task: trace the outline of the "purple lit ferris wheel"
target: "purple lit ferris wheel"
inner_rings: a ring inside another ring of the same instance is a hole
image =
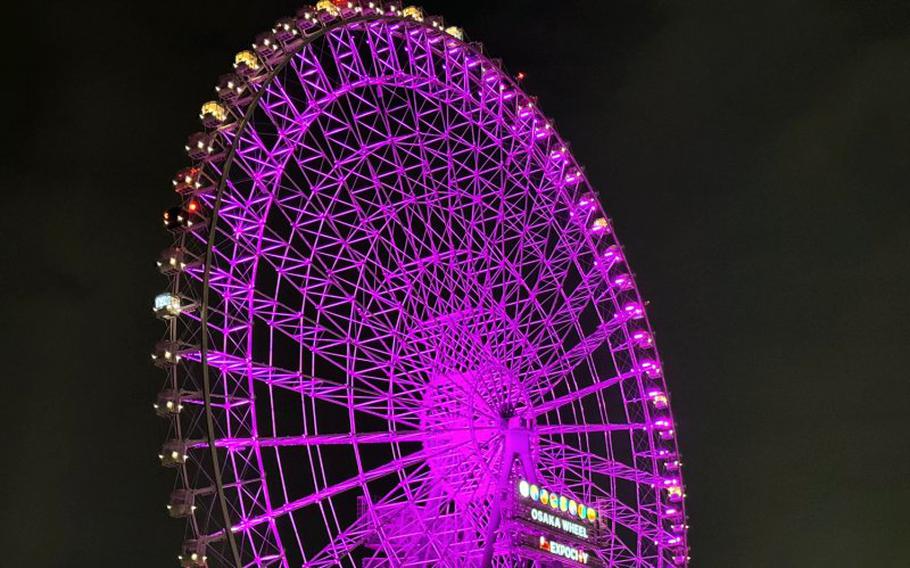
[[[235,59],[235,70],[218,81],[218,100],[202,106],[203,131],[190,137],[187,149],[192,164],[173,181],[181,203],[163,216],[176,241],[158,261],[170,284],[155,300],[155,312],[168,326],[152,357],[169,376],[155,408],[171,425],[159,459],[178,473],[168,512],[189,522],[179,561],[186,567],[574,566],[669,567],[687,564],[686,523],[679,458],[666,386],[642,302],[611,223],[566,145],[534,102],[481,46],[417,8],[377,3],[324,1],[280,22]]]

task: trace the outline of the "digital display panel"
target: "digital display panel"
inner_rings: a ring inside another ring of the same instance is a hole
[[[512,510],[512,519],[517,530],[519,543],[535,555],[552,560],[561,560],[571,565],[598,566],[590,551],[598,545],[602,522],[596,508],[587,503],[580,502],[574,498],[524,480],[518,480]]]
[[[535,559],[543,561],[548,565],[555,562],[569,566],[581,566],[599,568],[604,568],[604,564],[596,558],[592,552],[593,548],[552,535],[530,532],[519,534],[515,543],[526,551],[526,556]]]

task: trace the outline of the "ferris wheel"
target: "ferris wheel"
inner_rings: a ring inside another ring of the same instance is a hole
[[[601,203],[552,123],[500,64],[453,26],[416,8],[383,3],[323,1],[281,21],[235,58],[234,71],[217,81],[217,99],[202,106],[203,131],[190,136],[186,149],[192,164],[173,179],[180,204],[164,213],[164,223],[175,239],[157,263],[170,282],[153,304],[167,331],[151,357],[168,375],[155,407],[170,426],[159,460],[178,473],[167,511],[188,524],[178,561],[188,567],[570,566],[667,567],[688,564],[683,486],[673,417],[654,339],[630,269]]]

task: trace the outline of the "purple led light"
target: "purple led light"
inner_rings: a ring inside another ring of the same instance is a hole
[[[645,360],[640,363],[640,367],[645,374],[650,378],[656,378],[661,376],[661,370],[659,364],[654,361],[650,360]]]
[[[633,332],[631,336],[633,340],[639,348],[647,348],[653,346],[653,337],[648,331],[638,330]]]

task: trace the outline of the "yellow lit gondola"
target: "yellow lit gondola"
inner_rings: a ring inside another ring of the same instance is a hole
[[[248,50],[244,50],[236,54],[234,62],[235,69],[241,65],[245,65],[248,69],[256,71],[260,68],[259,60],[253,52]]]
[[[203,104],[201,110],[200,117],[203,121],[208,122],[222,123],[226,120],[228,115],[225,107],[219,103],[214,101],[210,101]]]
[[[603,231],[609,228],[609,222],[605,217],[600,217],[595,219],[592,226],[592,230],[596,232]]]
[[[403,9],[402,14],[405,17],[410,18],[418,22],[422,22],[424,18],[424,14],[421,8],[414,6],[408,6]]]
[[[341,13],[337,5],[330,0],[319,0],[316,5],[316,9],[319,11],[325,11],[333,16],[337,16]]]

